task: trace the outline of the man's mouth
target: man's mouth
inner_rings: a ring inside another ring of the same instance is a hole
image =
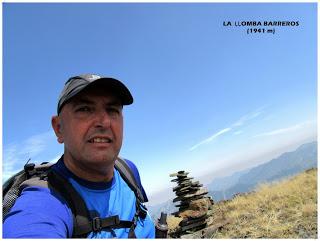
[[[91,143],[111,143],[112,141],[112,139],[107,137],[95,137],[97,138],[93,138],[88,141]]]

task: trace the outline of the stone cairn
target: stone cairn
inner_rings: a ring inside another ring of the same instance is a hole
[[[180,209],[176,212],[171,214],[177,217],[184,218],[179,224],[179,228],[174,236],[179,237],[184,234],[196,231],[205,228],[207,224],[208,212],[212,205],[213,205],[213,201],[211,197],[204,196],[209,193],[205,188],[201,187],[204,186],[198,182],[200,181],[192,181],[193,177],[188,177],[189,172],[181,171],[169,175],[175,178],[170,182],[176,182],[177,186],[173,188],[173,190],[177,197],[173,199],[173,202],[181,202],[174,206]]]

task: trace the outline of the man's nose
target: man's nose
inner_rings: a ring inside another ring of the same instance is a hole
[[[111,123],[111,119],[109,115],[106,111],[102,110],[98,112],[96,118],[96,127],[105,128],[106,128],[110,127]]]

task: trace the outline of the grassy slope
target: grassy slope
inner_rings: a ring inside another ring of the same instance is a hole
[[[311,169],[292,178],[277,183],[260,185],[255,192],[242,196],[238,196],[228,202],[214,204],[213,223],[216,223],[227,218],[231,220],[231,223],[226,225],[221,229],[212,234],[212,238],[317,238],[317,169]]]

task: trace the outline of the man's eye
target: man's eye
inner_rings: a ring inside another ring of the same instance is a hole
[[[116,108],[109,108],[107,109],[108,113],[113,114],[119,114],[120,112],[120,110]]]
[[[77,109],[76,108],[76,112],[90,112],[91,110],[89,107],[85,106],[83,107],[81,107]]]

